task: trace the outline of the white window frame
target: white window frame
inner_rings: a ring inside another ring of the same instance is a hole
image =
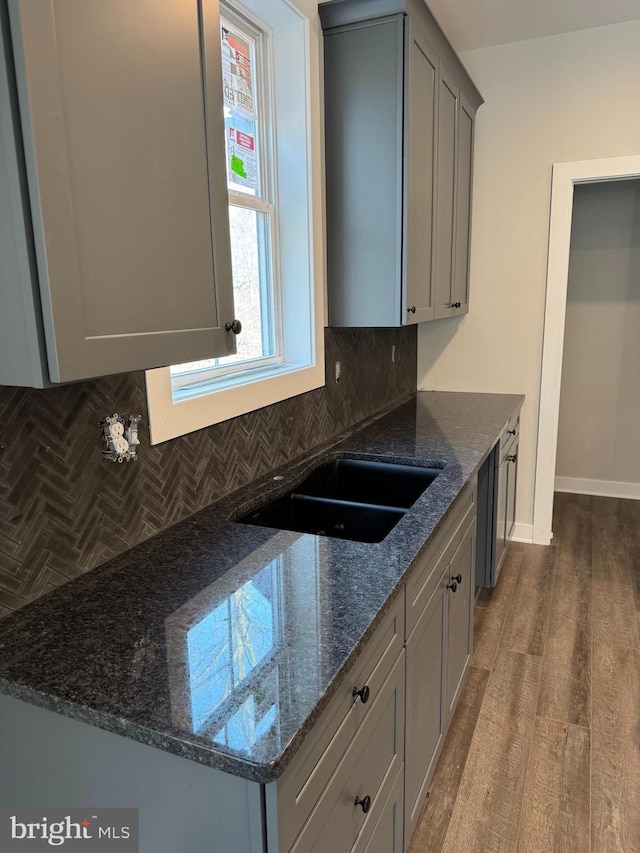
[[[252,369],[236,370],[192,393],[185,399],[174,399],[169,367],[146,371],[146,380],[151,443],[156,444],[324,386],[324,247],[322,189],[321,35],[315,5],[303,0],[245,0],[229,4],[233,9],[252,20],[268,35],[271,49],[272,97],[275,126],[273,134],[275,179],[274,194],[275,207],[274,224],[279,243],[278,266],[282,304],[282,333],[285,361]],[[286,169],[277,170],[278,163],[286,163]]]

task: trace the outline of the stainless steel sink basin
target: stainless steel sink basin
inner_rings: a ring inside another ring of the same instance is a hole
[[[264,504],[237,518],[238,522],[371,543],[382,541],[442,470],[445,463],[438,467],[422,467],[391,463],[339,458],[335,458],[318,467],[302,482],[285,494]]]

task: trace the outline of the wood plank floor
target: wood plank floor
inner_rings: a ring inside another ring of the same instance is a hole
[[[513,544],[505,562],[497,588],[490,594],[483,592],[475,608],[472,668],[408,853],[640,853],[640,502],[557,493],[554,506],[554,538],[552,548]]]

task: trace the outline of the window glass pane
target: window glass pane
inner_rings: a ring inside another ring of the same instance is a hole
[[[258,123],[257,84],[255,69],[255,40],[223,19],[221,26],[223,88],[224,92],[224,112],[226,143],[226,167],[229,190],[241,191],[254,196],[260,195],[260,175],[258,157]]]
[[[274,334],[273,303],[270,284],[271,278],[269,267],[269,241],[267,215],[253,210],[230,205],[229,210],[235,312],[242,322],[242,332],[237,339],[237,354],[219,359],[219,364],[226,364],[245,359],[272,356],[274,352]]]

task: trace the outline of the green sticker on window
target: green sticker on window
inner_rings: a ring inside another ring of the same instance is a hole
[[[245,179],[247,178],[247,174],[244,167],[244,161],[236,155],[234,153],[231,158],[231,170],[237,174],[241,177]]]

